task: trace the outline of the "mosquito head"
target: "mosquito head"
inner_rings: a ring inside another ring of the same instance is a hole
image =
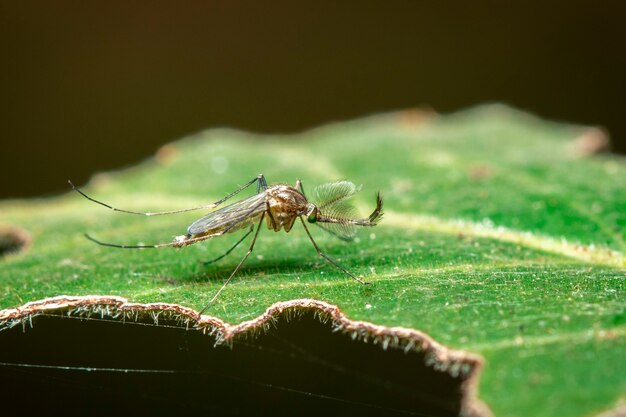
[[[309,203],[307,207],[307,214],[306,212],[307,217],[307,221],[310,223],[316,223],[318,219],[319,215],[319,211],[316,205]]]

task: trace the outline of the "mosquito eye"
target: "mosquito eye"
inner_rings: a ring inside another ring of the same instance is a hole
[[[317,210],[313,210],[309,215],[307,220],[308,220],[309,223],[315,223],[316,221],[317,214]]]

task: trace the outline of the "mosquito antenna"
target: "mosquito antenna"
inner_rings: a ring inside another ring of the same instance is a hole
[[[359,219],[352,219],[340,217],[324,216],[323,213],[316,219],[319,222],[326,223],[347,225],[370,226],[375,226],[379,222],[383,215],[383,201],[380,193],[377,193],[376,199],[377,201],[376,207],[372,213],[367,218]]]
[[[383,201],[380,192],[377,192],[376,197],[376,207],[369,217],[368,220],[372,225],[376,225],[382,218],[384,214],[383,209]]]
[[[77,192],[85,198],[95,203],[115,211],[136,215],[151,216],[175,214],[204,209],[210,209],[215,207],[237,194],[258,180],[262,186],[266,187],[265,178],[261,175],[259,175],[222,199],[210,204],[191,208],[159,212],[141,212],[122,209],[117,208],[89,196],[77,187],[69,179],[68,182],[72,189]]]
[[[376,207],[367,219],[362,219],[354,220],[354,224],[364,226],[375,226],[382,218],[383,214],[383,201],[379,191],[377,192],[376,199]]]

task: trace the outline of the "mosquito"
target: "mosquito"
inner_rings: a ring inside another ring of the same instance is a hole
[[[291,230],[295,222],[299,218],[314,248],[321,257],[363,285],[369,284],[359,278],[321,251],[308,229],[307,223],[315,224],[330,233],[344,240],[350,240],[356,235],[356,226],[376,226],[383,216],[383,202],[379,192],[376,196],[376,208],[367,218],[357,218],[355,211],[349,200],[361,189],[350,181],[339,181],[320,185],[314,188],[312,194],[314,203],[309,201],[305,195],[302,183],[298,178],[294,187],[286,184],[279,184],[268,186],[265,177],[261,174],[220,200],[213,203],[196,207],[170,211],[156,212],[142,212],[120,209],[90,197],[68,180],[71,187],[86,199],[117,212],[147,216],[167,215],[197,210],[208,210],[219,206],[255,183],[258,191],[253,195],[210,212],[191,224],[184,235],[176,236],[171,242],[148,245],[125,245],[102,242],[85,233],[86,238],[102,246],[129,249],[173,247],[183,247],[226,234],[248,229],[246,234],[222,255],[206,263],[218,261],[229,254],[254,231],[254,236],[247,252],[221,287],[199,314],[204,313],[224,290],[252,252],[264,220],[266,220],[268,229],[278,232],[283,228],[286,233]]]

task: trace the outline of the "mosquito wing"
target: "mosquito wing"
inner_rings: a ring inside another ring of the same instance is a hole
[[[214,211],[202,217],[190,225],[188,229],[188,234],[193,235],[203,235],[226,230],[229,232],[235,231],[248,226],[256,222],[261,214],[266,210],[265,201],[265,192],[259,193]]]

